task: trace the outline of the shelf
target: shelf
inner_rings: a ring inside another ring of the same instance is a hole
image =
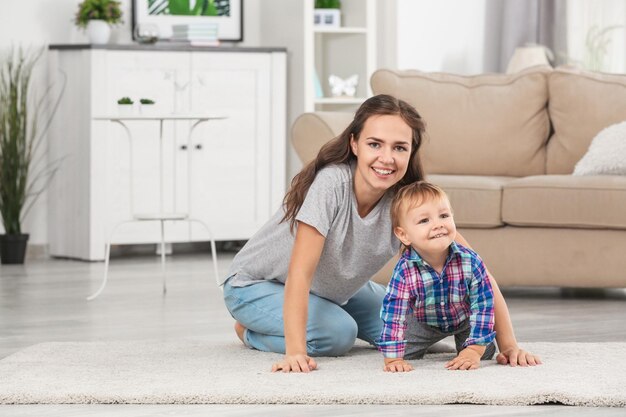
[[[314,100],[315,104],[360,104],[368,98],[362,97],[340,97],[336,98],[332,97],[326,97],[324,98],[317,98]]]
[[[367,29],[362,27],[340,27],[336,28],[320,27],[314,27],[314,32],[317,33],[341,34],[353,34],[357,33],[359,34],[363,34],[367,33]]]
[[[301,43],[294,42],[289,49],[302,51],[302,65],[298,67],[293,79],[297,82],[302,81],[304,98],[303,103],[305,113],[319,110],[340,111],[349,111],[357,107],[372,94],[371,89],[368,82],[377,65],[376,48],[377,44],[376,23],[377,0],[342,0],[341,15],[341,26],[333,26],[315,25],[315,0],[281,0],[291,8],[295,2],[302,4],[302,16],[304,20],[300,27],[302,31],[298,33]],[[344,78],[358,75],[359,82],[356,86],[356,97],[331,97],[332,89],[327,82],[331,74]]]

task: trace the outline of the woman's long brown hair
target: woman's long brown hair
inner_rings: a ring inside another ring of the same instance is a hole
[[[424,179],[423,169],[418,151],[421,145],[424,132],[424,122],[416,110],[406,102],[389,95],[377,95],[366,100],[358,109],[353,120],[347,128],[337,137],[323,145],[315,159],[309,163],[292,179],[290,188],[283,199],[285,214],[282,221],[289,221],[292,232],[296,222],[295,218],[304,201],[306,195],[318,171],[327,166],[333,164],[349,163],[357,158],[351,151],[350,140],[352,136],[358,141],[365,123],[371,116],[380,115],[399,115],[403,120],[413,131],[410,157],[407,171],[403,178],[392,187],[394,193],[403,186],[413,182]]]

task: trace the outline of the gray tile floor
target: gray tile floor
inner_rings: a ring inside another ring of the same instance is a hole
[[[99,299],[89,302],[84,298],[97,288],[101,278],[103,264],[63,260],[30,261],[24,266],[0,266],[0,358],[33,344],[51,341],[134,340],[142,339],[165,340],[189,337],[208,336],[216,343],[237,340],[232,328],[233,322],[222,303],[220,290],[216,286],[208,256],[200,254],[177,254],[167,260],[168,294],[162,295],[159,259],[153,256],[120,257],[112,259],[109,284]],[[72,416],[149,416],[181,415],[260,416],[403,416],[428,415],[455,416],[461,413],[465,416],[599,416],[626,415],[625,409],[578,408],[553,405],[525,407],[499,407],[460,405],[448,406],[322,406],[144,405],[42,405],[38,406],[0,406],[0,416]],[[626,341],[626,290],[593,291],[563,291],[554,288],[540,289],[515,288],[504,291],[520,342],[549,341]],[[234,254],[222,252],[219,257],[219,269],[225,272]]]

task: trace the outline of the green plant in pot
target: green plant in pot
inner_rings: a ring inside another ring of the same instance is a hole
[[[133,114],[133,109],[134,101],[129,97],[123,97],[117,100],[118,108],[118,113],[122,116],[129,116]]]
[[[155,101],[151,99],[147,98],[142,98],[139,100],[140,104],[140,113],[143,115],[151,115],[154,113],[155,105]]]
[[[82,29],[86,29],[91,43],[96,44],[106,44],[110,36],[110,26],[122,23],[122,17],[121,2],[113,0],[84,0],[78,5],[78,9],[75,16],[74,21],[77,26]]]
[[[21,48],[12,48],[9,53],[0,56],[0,212],[5,233],[0,236],[0,259],[3,264],[12,263],[23,263],[27,243],[29,235],[22,232],[22,222],[60,165],[60,160],[44,166],[35,157],[40,158],[44,135],[59,104],[62,92],[58,96],[43,123],[38,123],[38,116],[45,114],[45,107],[52,92],[51,86],[36,102],[30,95],[31,79],[33,68],[43,53],[43,49],[36,51],[25,51]]]
[[[341,19],[341,0],[316,0],[314,4],[314,24],[318,26],[339,27]]]

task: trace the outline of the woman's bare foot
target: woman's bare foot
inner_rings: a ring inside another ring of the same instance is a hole
[[[244,339],[244,332],[246,329],[243,325],[238,322],[236,322],[234,326],[235,331],[239,339],[245,344]]]

